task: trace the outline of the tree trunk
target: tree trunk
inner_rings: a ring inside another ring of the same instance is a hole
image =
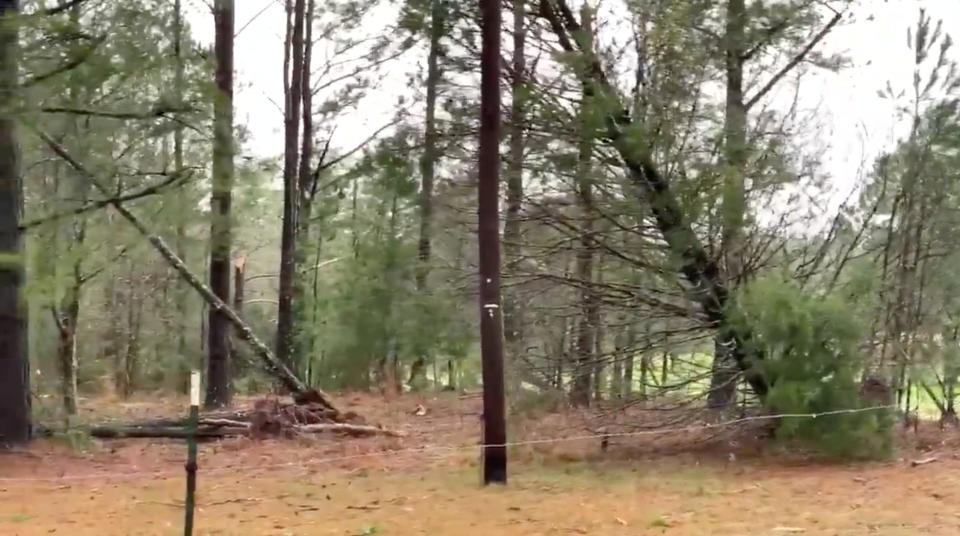
[[[594,362],[593,381],[594,391],[593,396],[594,400],[599,401],[603,400],[604,386],[606,379],[604,361],[604,340],[603,317],[600,305],[600,299],[595,300],[594,337]],[[602,256],[599,260],[596,278],[598,284],[602,283]]]
[[[245,301],[246,257],[238,257],[233,264],[233,299],[232,304],[235,312],[241,319],[245,318],[243,312]],[[240,344],[236,344],[232,342],[231,347],[232,365],[231,370],[235,378],[241,373],[237,370],[239,362],[244,360],[239,360],[241,350],[239,349]],[[242,332],[234,327],[234,336],[232,341],[243,342],[243,337]]]
[[[624,369],[623,380],[624,388],[623,393],[626,398],[632,398],[634,368],[635,340],[635,328],[632,323],[627,329],[626,352],[626,358],[624,364]],[[645,366],[641,363],[641,367]]]
[[[421,183],[419,197],[420,223],[418,245],[418,262],[415,279],[417,293],[423,298],[427,293],[430,269],[433,216],[433,199],[435,168],[439,156],[438,143],[438,132],[436,124],[436,108],[440,76],[439,59],[442,52],[440,41],[444,31],[444,21],[443,12],[446,8],[442,0],[430,0],[431,21],[430,32],[430,41],[427,60],[425,128],[424,151],[420,161]],[[418,337],[417,357],[411,368],[409,383],[411,387],[420,381],[427,359],[427,351],[422,337]]]
[[[301,112],[302,126],[301,145],[298,170],[298,206],[296,212],[296,233],[294,241],[294,273],[292,309],[293,357],[292,362],[297,364],[297,370],[305,371],[311,358],[307,353],[309,335],[306,324],[306,284],[309,274],[306,258],[310,235],[312,208],[320,171],[319,164],[315,174],[311,167],[314,149],[313,140],[314,135],[311,78],[313,39],[313,24],[315,0],[308,0],[304,22],[303,59],[301,85],[302,108]]]
[[[736,289],[743,277],[742,271],[745,242],[743,225],[746,203],[744,180],[747,165],[746,126],[747,111],[744,102],[743,79],[747,15],[744,0],[728,0],[727,6],[725,43],[726,85],[726,105],[724,131],[725,141],[724,153],[725,157],[722,207],[723,225],[722,239],[723,275],[728,289]],[[716,409],[731,409],[736,401],[736,393],[739,376],[737,362],[734,353],[737,349],[732,343],[731,334],[724,322],[721,322],[715,343],[715,350],[711,376],[711,385],[707,400],[708,407]]]
[[[140,283],[135,281],[135,275],[132,263],[128,285],[127,308],[127,338],[123,361],[123,368],[120,372],[122,378],[121,391],[122,396],[125,400],[130,397],[136,389],[139,377],[139,369],[141,325],[143,301],[138,291]]]
[[[284,76],[285,96],[285,137],[283,174],[284,200],[281,239],[281,258],[280,262],[276,349],[277,357],[291,370],[299,370],[296,355],[296,326],[294,300],[297,271],[296,259],[297,251],[297,210],[299,202],[298,187],[299,140],[300,112],[303,100],[305,0],[295,0],[293,7],[287,0],[287,34],[285,40]]]
[[[667,384],[669,367],[671,357],[669,351],[665,350],[664,349],[662,359],[662,369],[661,371],[660,386],[662,390]]]
[[[86,220],[84,215],[77,215],[72,219],[61,240],[61,225],[56,225],[57,243],[64,244],[64,258],[71,259],[69,268],[70,279],[64,292],[53,312],[58,330],[58,361],[61,377],[61,396],[64,410],[67,415],[75,415],[77,411],[77,376],[78,364],[76,346],[76,341],[80,309],[81,292],[84,281],[82,256],[76,252],[84,245],[86,233]],[[58,192],[58,198],[70,208],[82,207],[87,202],[89,195],[89,182],[74,171],[70,170],[66,192]],[[67,99],[73,107],[80,103],[79,87],[81,87],[76,72],[68,74]],[[65,137],[75,143],[83,138],[76,117],[67,117],[65,121]],[[71,23],[79,26],[80,4],[73,6],[70,12]],[[58,275],[57,287],[61,286]],[[59,258],[55,262],[59,264]]]
[[[58,332],[58,361],[61,377],[61,396],[64,410],[67,415],[75,415],[77,411],[77,372],[78,366],[76,346],[76,337],[80,308],[79,295],[82,282],[80,271],[79,261],[75,261],[73,279],[66,295],[60,305],[58,310],[53,311],[56,321]]]
[[[217,93],[215,97],[214,106],[213,183],[211,199],[211,227],[210,286],[215,295],[225,303],[230,299],[231,274],[230,261],[232,242],[231,203],[234,168],[233,161],[233,76],[234,54],[234,0],[215,0],[214,14],[216,31],[215,44]],[[230,323],[222,311],[212,308],[209,312],[208,349],[205,407],[216,408],[229,405],[232,396],[230,370]]]
[[[593,284],[595,248],[593,241],[594,225],[592,179],[593,132],[588,119],[591,113],[593,91],[589,84],[583,84],[579,121],[580,131],[577,177],[577,199],[580,216],[579,247],[576,260],[576,272],[579,283],[582,287],[580,300],[581,316],[578,330],[576,367],[570,398],[574,405],[585,406],[589,405],[590,399],[591,376],[595,358],[594,354],[598,312],[598,302]],[[585,42],[585,49],[592,52],[592,10],[585,6],[582,11],[583,31]]]
[[[624,371],[623,367],[626,354],[624,350],[624,335],[622,331],[614,335],[614,347],[610,388],[610,399],[619,399],[623,397],[624,393],[624,388],[623,381]]]
[[[653,371],[651,367],[651,353],[649,350],[645,350],[641,355],[640,372],[640,398],[644,400],[648,399],[650,390],[649,388],[651,381],[650,376]]]
[[[18,98],[19,43],[18,0],[0,0],[0,254],[3,260],[0,264],[0,447],[28,442],[31,436],[29,369],[29,356],[27,344],[27,314],[23,295],[24,267],[23,233],[19,229],[23,208],[23,195],[19,141],[14,110],[19,107]]]
[[[456,390],[458,385],[456,371],[456,363],[453,359],[449,359],[447,363],[448,381],[447,386],[449,390]]]
[[[175,290],[176,323],[178,327],[176,334],[179,371],[178,385],[183,393],[188,393],[190,370],[197,367],[188,356],[192,353],[187,350],[187,334],[189,327],[188,293],[190,288],[178,277]],[[182,49],[183,43],[183,23],[182,0],[174,0],[174,30],[173,43],[175,62],[174,92],[178,106],[183,106],[184,94],[184,65]],[[177,203],[176,212],[177,216],[175,249],[178,256],[187,263],[187,223],[190,212],[189,205],[189,197],[186,192],[186,185],[181,185],[176,191]],[[184,169],[184,128],[182,122],[176,122],[174,129],[174,173],[181,177]]]
[[[512,99],[510,121],[508,125],[509,147],[509,158],[507,166],[506,209],[503,236],[506,275],[512,286],[504,295],[504,330],[511,391],[516,392],[520,385],[519,369],[525,362],[521,356],[525,354],[524,333],[524,316],[519,284],[519,264],[522,258],[522,237],[523,173],[525,114],[525,92],[527,88],[525,84],[526,61],[525,54],[525,0],[513,0],[513,45],[512,64],[513,78],[511,84]]]
[[[567,359],[568,354],[567,345],[568,340],[569,322],[566,315],[560,321],[562,325],[555,344],[552,348],[548,340],[547,347],[548,355],[553,355],[551,360],[554,365],[552,377],[554,388],[561,391],[564,390],[563,374],[564,370],[564,364]],[[565,274],[569,272],[565,271]]]

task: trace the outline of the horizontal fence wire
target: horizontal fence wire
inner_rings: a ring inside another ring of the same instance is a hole
[[[270,464],[264,464],[247,468],[219,467],[200,470],[203,475],[250,473],[264,470],[291,467],[305,467],[329,464],[366,458],[389,457],[405,454],[447,453],[452,454],[490,447],[516,447],[629,437],[673,434],[725,428],[751,422],[793,418],[815,419],[824,417],[896,409],[897,405],[884,405],[862,408],[833,410],[815,413],[787,413],[749,416],[713,423],[706,423],[676,427],[618,432],[602,432],[589,434],[513,441],[497,444],[484,444],[480,443],[441,445],[428,445],[339,456],[318,458]],[[60,482],[94,480],[120,480],[146,478],[168,479],[183,476],[183,470],[167,470],[163,471],[121,472],[105,472],[73,475],[26,477],[0,477],[0,483]]]

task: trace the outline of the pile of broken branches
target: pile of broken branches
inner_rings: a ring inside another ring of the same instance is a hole
[[[352,412],[341,413],[324,404],[306,404],[284,403],[276,399],[259,399],[252,408],[236,411],[218,411],[200,414],[195,437],[202,439],[214,439],[243,436],[259,439],[268,438],[292,438],[304,435],[328,432],[353,436],[385,435],[395,437],[402,437],[403,433],[365,423],[362,417]],[[90,429],[90,436],[107,439],[128,438],[187,438],[190,434],[187,418],[179,419],[157,419],[117,425],[96,426]]]

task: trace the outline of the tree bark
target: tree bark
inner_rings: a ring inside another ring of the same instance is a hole
[[[130,398],[137,386],[139,377],[141,324],[143,298],[138,292],[140,284],[136,279],[135,265],[131,262],[128,279],[127,301],[127,337],[122,364],[122,369],[118,371],[121,378],[121,394],[124,399]]]
[[[227,302],[230,298],[231,274],[230,261],[232,243],[231,202],[234,169],[233,160],[233,76],[234,54],[234,0],[215,0],[214,14],[216,31],[215,40],[216,71],[215,76],[217,88],[214,104],[213,184],[211,199],[211,248],[209,280],[211,289],[220,300]],[[206,385],[205,408],[223,407],[230,403],[232,395],[230,371],[230,323],[221,310],[212,307],[209,311],[208,330],[208,360]]]
[[[0,447],[26,443],[31,436],[29,369],[29,356],[27,344],[27,317],[23,287],[25,283],[23,237],[19,227],[23,210],[23,193],[19,139],[14,109],[18,108],[17,94],[19,63],[19,0],[0,0]]]
[[[725,42],[726,90],[724,165],[724,179],[722,205],[721,209],[723,220],[721,245],[724,271],[723,275],[728,289],[736,289],[742,280],[743,258],[745,245],[744,222],[746,199],[744,180],[747,165],[746,126],[747,111],[744,101],[743,80],[747,15],[744,0],[728,0],[727,7]],[[733,353],[737,349],[730,344],[731,334],[725,323],[721,321],[716,339],[710,389],[707,400],[708,407],[716,409],[731,409],[736,401],[736,391],[739,378],[737,362]]]
[[[633,387],[634,363],[635,327],[632,323],[627,329],[626,350],[626,356],[624,366],[623,382],[624,386],[623,393],[626,398],[632,397]]]
[[[295,0],[293,7],[288,0],[288,22],[285,43],[284,75],[285,87],[285,137],[283,174],[284,192],[283,218],[282,222],[276,348],[277,357],[291,370],[297,370],[299,365],[296,358],[296,326],[294,304],[295,287],[297,274],[296,254],[297,248],[297,210],[299,202],[298,181],[300,109],[303,101],[305,0]]]
[[[580,132],[576,190],[580,218],[579,243],[576,259],[576,273],[578,281],[582,285],[580,301],[580,321],[578,330],[576,367],[570,398],[573,405],[588,406],[591,398],[591,380],[595,358],[595,340],[598,318],[598,303],[593,282],[595,249],[593,241],[594,226],[592,177],[593,133],[589,120],[591,112],[593,90],[589,84],[583,84],[579,123]],[[593,52],[592,35],[592,10],[585,6],[581,12],[585,50]]]
[[[188,391],[190,370],[195,366],[188,357],[192,352],[188,352],[187,335],[189,324],[188,297],[189,287],[178,278],[175,293],[175,305],[177,313],[176,323],[178,327],[176,335],[177,345],[177,354],[179,358],[179,373],[178,384],[184,394]],[[183,48],[183,23],[182,0],[174,0],[174,21],[173,52],[175,57],[174,90],[178,107],[182,107],[185,93]],[[184,185],[176,189],[177,204],[176,211],[177,217],[175,246],[177,254],[186,264],[187,260],[187,222],[189,215],[189,199]],[[184,125],[180,122],[176,122],[173,135],[174,143],[174,173],[181,177],[184,169]]]
[[[76,345],[77,330],[79,324],[81,291],[84,283],[82,256],[76,253],[84,244],[86,233],[86,221],[84,216],[78,215],[72,219],[64,237],[65,257],[70,260],[70,280],[54,311],[55,319],[58,330],[58,361],[61,377],[61,396],[64,410],[67,415],[75,415],[77,411],[77,383],[78,361]],[[65,195],[57,196],[73,207],[81,207],[86,204],[89,196],[89,183],[76,173],[72,172],[68,174],[68,184]],[[79,101],[79,83],[75,72],[70,72],[68,80],[69,86],[67,90],[68,100],[71,106],[76,106]],[[68,116],[65,120],[65,128],[66,138],[76,142],[82,138],[76,117]],[[79,25],[80,6],[76,5],[70,10],[71,24]],[[58,224],[56,232],[59,243],[61,228]],[[57,287],[61,283],[58,276]]]
[[[444,31],[443,0],[430,0],[431,11],[430,40],[427,62],[424,152],[420,161],[421,183],[419,197],[420,223],[418,245],[418,264],[415,276],[416,291],[423,299],[428,292],[428,281],[430,269],[433,216],[433,195],[436,163],[438,159],[438,132],[436,122],[436,107],[440,77],[439,60],[441,52],[441,38]],[[427,359],[427,351],[424,344],[420,342],[417,349],[418,355],[411,368],[409,383],[412,387],[423,374]]]
[[[601,308],[601,301],[598,299],[594,299],[594,320],[593,324],[594,328],[593,385],[593,399],[600,402],[603,398],[604,388],[604,383],[606,379],[604,353],[604,335],[603,314]],[[602,255],[597,258],[597,266],[595,278],[598,285],[602,285]]]
[[[519,264],[522,258],[522,228],[524,135],[526,106],[525,95],[527,88],[525,84],[526,60],[525,50],[526,32],[525,28],[526,0],[513,0],[513,50],[511,63],[513,74],[511,85],[512,96],[510,121],[508,125],[509,147],[509,158],[507,166],[506,209],[503,236],[506,275],[511,284],[504,296],[504,331],[507,354],[507,365],[510,370],[511,390],[517,391],[521,377],[517,370],[524,365],[524,311],[519,293]]]
[[[301,88],[302,107],[301,111],[302,129],[301,144],[297,175],[298,205],[296,211],[296,229],[294,241],[294,268],[293,297],[291,307],[292,313],[293,355],[292,362],[298,366],[294,370],[301,372],[306,371],[313,357],[307,355],[308,341],[312,336],[307,332],[306,319],[306,284],[309,274],[306,258],[306,247],[310,240],[312,208],[322,162],[318,164],[316,174],[311,167],[314,150],[314,134],[311,79],[313,40],[313,24],[315,0],[306,0],[307,5],[304,20],[304,31]]]
[[[53,314],[58,317],[56,321],[58,333],[58,348],[57,355],[61,378],[61,398],[64,410],[67,415],[75,415],[77,411],[77,373],[78,365],[76,347],[76,338],[80,307],[79,302],[79,296],[81,281],[78,271],[80,266],[75,266],[74,279],[58,309],[53,309]]]

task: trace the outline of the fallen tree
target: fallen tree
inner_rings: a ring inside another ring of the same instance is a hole
[[[640,200],[649,207],[662,238],[678,262],[680,272],[690,285],[687,291],[691,300],[699,306],[703,320],[710,327],[718,330],[720,343],[734,360],[755,394],[763,400],[769,390],[768,380],[753,366],[755,361],[762,360],[763,356],[750,349],[751,333],[733,329],[728,323],[726,307],[731,292],[716,261],[711,258],[680,205],[672,188],[670,178],[661,172],[644,141],[636,134],[643,130],[623,104],[626,100],[610,81],[599,58],[590,45],[584,30],[565,0],[540,0],[538,15],[546,20],[564,52],[579,57],[586,67],[575,70],[578,80],[596,96],[604,126],[605,141],[617,154],[639,194]]]
[[[404,433],[368,424],[359,416],[351,412],[338,413],[319,403],[301,404],[283,403],[275,399],[260,399],[251,408],[231,412],[217,411],[201,414],[197,423],[197,438],[214,439],[242,436],[260,439],[274,437],[291,438],[307,434],[332,433],[357,436],[384,435],[394,437],[403,437]],[[188,420],[163,418],[129,423],[102,425],[89,428],[91,437],[106,439],[133,438],[171,438],[176,439],[189,437]]]
[[[261,368],[280,382],[292,395],[296,404],[318,404],[334,412],[339,413],[331,398],[325,392],[310,387],[298,377],[274,355],[270,348],[257,337],[247,323],[230,307],[213,293],[211,289],[196,276],[164,241],[160,236],[154,233],[131,211],[123,203],[120,197],[116,196],[60,144],[48,134],[39,132],[41,138],[47,146],[100,192],[110,197],[109,203],[148,240],[160,254],[189,285],[195,289],[211,308],[222,313],[234,327],[238,336],[250,346],[261,362]]]

